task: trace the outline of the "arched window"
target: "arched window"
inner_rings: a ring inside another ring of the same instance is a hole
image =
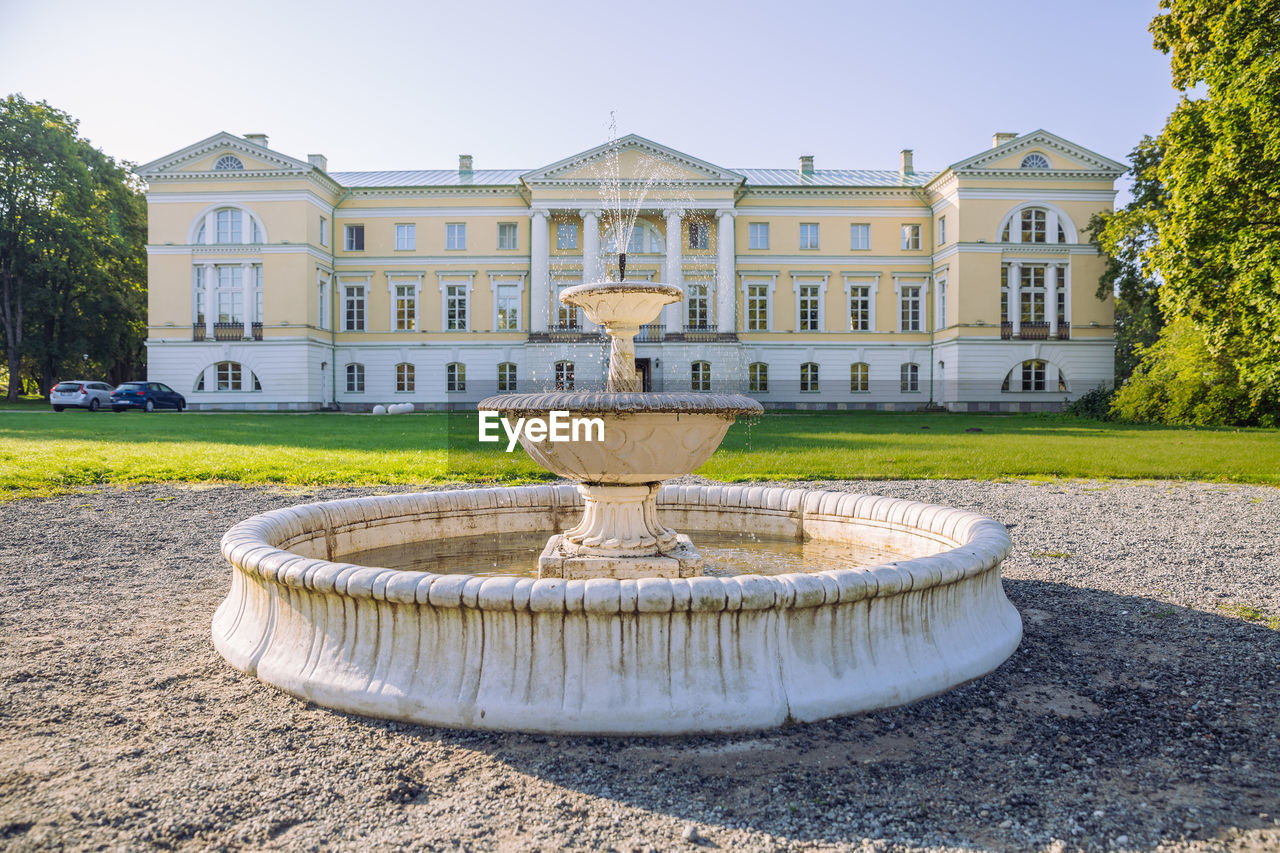
[[[245,168],[241,159],[233,155],[224,155],[217,160],[213,166],[213,170],[218,171],[241,171]]]
[[[256,217],[238,208],[227,207],[214,210],[202,218],[196,232],[194,240],[194,244],[239,244],[248,243],[255,244],[264,242],[261,227]]]
[[[450,392],[464,392],[466,389],[466,371],[465,364],[459,363],[448,363],[446,370],[446,390]]]
[[[698,392],[710,392],[711,388],[711,365],[705,361],[696,361],[691,364],[691,391]]]
[[[365,368],[363,364],[357,363],[350,363],[346,365],[346,391],[353,393],[362,393],[365,389]]]
[[[557,361],[555,364],[555,386],[556,390],[574,390],[574,378],[575,366],[573,362],[569,361]]]
[[[240,362],[224,361],[215,364],[199,374],[193,390],[198,391],[212,390],[217,391],[261,391],[262,387],[258,377],[250,370],[245,369]],[[209,379],[205,380],[208,373]]]
[[[1023,209],[1009,219],[1002,230],[1000,238],[1001,242],[1009,242],[1011,237],[1010,228],[1016,226],[1021,243],[1060,243],[1067,242],[1066,232],[1060,218],[1054,217],[1057,224],[1052,235],[1049,234],[1049,213],[1045,208],[1029,207]]]
[[[1050,164],[1046,157],[1038,153],[1032,153],[1024,157],[1019,166],[1023,169],[1050,169]]]
[[[748,390],[752,393],[768,393],[768,367],[767,363],[756,362],[749,365],[748,372]]]
[[[851,375],[850,392],[869,392],[869,365],[866,363],[851,363]]]
[[[1044,360],[1034,359],[1024,361],[1009,372],[1004,379],[1001,390],[1008,392],[1041,392],[1049,390],[1050,385],[1048,364]],[[1059,370],[1057,378],[1057,388],[1059,392],[1067,393],[1068,387],[1065,376]]]
[[[661,233],[649,222],[643,219],[636,219],[627,238],[626,252],[630,254],[647,253],[661,253],[665,251],[665,241]],[[620,226],[615,225],[606,232],[604,243],[606,254],[616,255],[618,251],[618,234]]]
[[[819,367],[817,363],[809,362],[802,364],[800,368],[800,392],[817,392],[819,389]]]
[[[515,392],[517,389],[517,367],[515,363],[507,362],[499,364],[497,370],[497,389],[499,393]]]
[[[900,391],[904,393],[918,392],[920,390],[919,385],[919,365],[915,363],[905,363],[901,365],[900,374]]]
[[[396,365],[396,390],[399,392],[411,392],[415,390],[415,365],[411,363],[400,363]]]

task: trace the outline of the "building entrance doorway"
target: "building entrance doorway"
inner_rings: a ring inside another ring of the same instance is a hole
[[[641,379],[642,385],[642,391],[648,392],[652,390],[652,367],[650,358],[637,358],[635,361],[635,368]]]

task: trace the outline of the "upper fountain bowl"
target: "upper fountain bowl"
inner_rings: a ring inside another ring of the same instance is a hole
[[[674,285],[644,281],[605,281],[573,286],[561,292],[560,302],[582,308],[589,320],[610,330],[637,329],[657,316],[663,305],[683,300],[683,291]]]

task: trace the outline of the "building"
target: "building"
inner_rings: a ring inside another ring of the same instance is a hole
[[[627,277],[678,283],[687,295],[637,337],[637,365],[649,389],[742,390],[775,407],[912,409],[931,404],[963,411],[1052,409],[1113,377],[1113,302],[1096,294],[1104,263],[1084,234],[1091,214],[1112,208],[1115,182],[1126,166],[1043,131],[996,135],[990,148],[938,172],[915,172],[909,150],[894,170],[819,169],[806,155],[795,169],[727,169],[632,135],[537,169],[477,169],[465,154],[456,169],[395,172],[329,172],[321,154],[300,160],[269,149],[266,136],[221,133],[137,169],[149,186],[149,376],[184,392],[192,408],[305,409],[413,402],[423,409],[469,404],[494,391],[596,386],[603,380],[606,350],[599,332],[554,298],[566,286],[617,274],[616,244],[627,244]],[[635,217],[629,235],[619,209]]]

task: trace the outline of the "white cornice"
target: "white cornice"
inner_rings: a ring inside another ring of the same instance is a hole
[[[1013,139],[1005,143],[951,165],[950,170],[960,175],[973,172],[989,173],[986,165],[1020,152],[1035,149],[1047,150],[1085,163],[1093,167],[1093,172],[1103,177],[1117,177],[1129,169],[1126,165],[1070,142],[1047,131],[1040,129]],[[1037,170],[1014,169],[998,171],[1018,175],[1025,178],[1046,177],[1060,178],[1065,176],[1076,177],[1083,173],[1067,170]]]
[[[785,188],[771,187],[763,189],[746,188],[739,202],[740,209],[743,202],[752,199],[787,199],[799,197],[836,198],[896,198],[920,202],[919,188],[896,187],[870,188],[837,188],[805,186],[806,187]]]
[[[348,197],[352,199],[375,198],[440,198],[504,196],[523,201],[523,197],[509,185],[486,186],[422,188],[418,187],[352,188]]]
[[[930,256],[926,254],[916,258],[897,256],[867,256],[863,257],[846,255],[833,256],[829,255],[801,256],[777,255],[752,256],[739,254],[736,259],[737,265],[752,264],[782,264],[800,266],[819,264],[828,265],[871,265],[875,266],[904,265],[930,265]]]
[[[603,144],[535,170],[525,173],[521,178],[529,185],[563,184],[564,180],[554,177],[609,157],[615,152],[637,150],[659,159],[676,163],[706,176],[706,179],[694,179],[700,183],[704,180],[717,182],[741,184],[744,179],[742,175],[659,144],[634,134],[630,134],[615,141]],[[662,181],[664,185],[677,182]]]
[[[283,191],[261,190],[228,190],[223,191],[169,192],[147,192],[146,197],[148,204],[173,204],[177,203],[196,204],[236,203],[305,201],[325,212],[332,210],[333,204],[310,190],[293,190]]]
[[[410,207],[374,208],[340,207],[336,214],[336,218],[342,220],[392,218],[423,218],[438,217],[481,216],[509,217],[518,220],[529,216],[529,209],[525,207]]]
[[[340,256],[335,259],[338,267],[366,266],[375,265],[381,267],[432,266],[479,265],[517,265],[519,269],[527,269],[529,265],[528,255],[513,257],[469,255],[461,256],[433,256],[413,255],[400,258],[369,257],[365,256],[344,258]]]
[[[818,217],[827,216],[846,217],[855,220],[859,218],[927,218],[930,214],[929,207],[869,207],[847,206],[815,207],[771,206],[740,206],[735,210],[735,214],[742,217],[762,217],[768,215]]]

